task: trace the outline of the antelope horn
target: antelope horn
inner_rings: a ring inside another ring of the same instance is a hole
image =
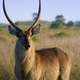
[[[39,0],[39,5],[38,14],[35,20],[31,26],[28,30],[29,30],[37,25],[38,22],[40,17],[41,9],[41,0]]]
[[[5,4],[5,0],[3,0],[3,10],[6,17],[9,23],[20,32],[22,32],[22,30],[17,27],[11,20],[8,15],[6,11]]]

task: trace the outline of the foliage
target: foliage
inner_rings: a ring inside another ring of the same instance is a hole
[[[75,26],[80,27],[80,21],[76,21],[74,24]]]
[[[54,35],[56,37],[61,37],[68,36],[68,34],[64,32],[59,32]]]
[[[33,20],[35,20],[38,14],[34,12],[32,15],[33,16]]]
[[[69,22],[65,25],[68,27],[70,27],[74,26],[74,22],[72,21],[67,21]]]
[[[51,27],[52,28],[60,28],[64,27],[65,21],[65,19],[63,15],[58,15],[55,17],[55,21],[52,22]]]
[[[37,35],[33,35],[35,36],[32,36],[32,40],[34,41],[38,41],[39,37]]]

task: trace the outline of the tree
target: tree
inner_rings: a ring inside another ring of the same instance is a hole
[[[74,22],[72,21],[67,21],[69,22],[65,25],[68,27],[73,27],[74,26]]]
[[[65,23],[65,19],[63,15],[58,15],[55,17],[55,21],[52,22],[51,27],[56,28],[60,28],[64,27]]]
[[[56,26],[55,21],[52,21],[51,24],[50,28],[56,28]]]
[[[75,26],[80,27],[80,21],[76,21],[74,24]]]
[[[38,14],[34,12],[32,15],[33,16],[33,20],[35,20]]]
[[[56,27],[59,28],[64,27],[65,21],[65,20],[63,15],[60,15],[56,16],[55,20],[56,18],[55,23]]]

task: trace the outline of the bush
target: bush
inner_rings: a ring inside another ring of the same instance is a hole
[[[34,35],[33,37],[32,35],[32,40],[35,41],[36,41],[40,38],[39,37]]]
[[[56,37],[61,37],[68,36],[68,34],[64,32],[59,32],[54,35]]]

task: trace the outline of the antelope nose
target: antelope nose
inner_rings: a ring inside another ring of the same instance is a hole
[[[27,45],[28,49],[30,46],[31,45]]]
[[[25,45],[25,47],[27,50],[30,46],[31,45]]]

